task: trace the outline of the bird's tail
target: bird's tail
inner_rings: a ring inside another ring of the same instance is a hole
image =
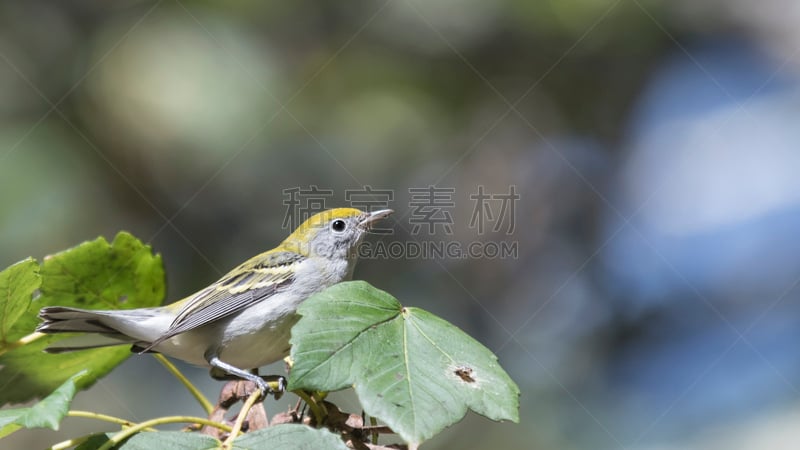
[[[44,350],[50,353],[59,353],[85,349],[135,343],[141,340],[124,333],[120,328],[123,323],[147,318],[146,310],[142,309],[125,311],[121,310],[108,311],[98,310],[87,310],[57,306],[41,308],[39,316],[43,321],[35,330],[45,334],[68,333],[88,333],[60,340]]]

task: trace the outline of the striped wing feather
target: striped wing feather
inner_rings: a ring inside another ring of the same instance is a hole
[[[167,339],[239,312],[255,304],[266,300],[292,283],[294,271],[291,265],[304,257],[292,252],[281,252],[260,255],[246,262],[215,283],[195,294],[182,308],[166,332],[141,351],[146,352]]]

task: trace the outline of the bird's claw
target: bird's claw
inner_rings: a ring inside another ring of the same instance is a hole
[[[285,377],[281,376],[263,376],[257,377],[254,381],[261,392],[261,397],[265,399],[270,394],[272,394],[276,400],[280,399],[283,394],[286,390],[287,383]]]

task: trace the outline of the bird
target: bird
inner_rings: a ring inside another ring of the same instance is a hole
[[[48,334],[80,332],[84,334],[60,340],[45,349],[49,354],[125,344],[131,345],[131,351],[138,353],[157,352],[195,365],[209,367],[214,378],[232,377],[253,381],[264,396],[271,392],[278,394],[286,387],[282,376],[277,393],[273,391],[265,380],[256,374],[258,367],[280,360],[289,354],[291,328],[298,321],[297,308],[308,297],[334,284],[351,279],[358,257],[358,249],[373,224],[394,212],[389,209],[366,212],[353,208],[335,208],[312,215],[275,248],[255,256],[236,267],[212,284],[178,301],[164,306],[122,310],[91,310],[60,306],[46,306],[38,313],[42,321],[35,331]]]

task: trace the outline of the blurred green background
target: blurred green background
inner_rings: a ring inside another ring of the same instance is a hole
[[[514,256],[374,257],[360,263],[355,275],[396,295],[403,303],[428,309],[463,328],[494,351],[521,389],[521,425],[496,424],[471,415],[427,444],[427,448],[638,449],[794,449],[800,445],[800,364],[794,344],[800,336],[800,239],[800,59],[799,10],[792,2],[608,0],[479,1],[215,2],[187,1],[0,2],[0,267],[32,255],[38,258],[89,239],[127,229],[165,256],[170,302],[197,290],[248,257],[275,245],[290,232],[287,219],[315,207],[347,206],[346,192],[367,187],[391,191],[392,233],[369,238],[371,243],[504,243],[519,249]],[[134,357],[77,399],[74,407],[140,420],[168,414],[202,414],[187,392],[150,357]],[[39,448],[104,427],[85,419],[67,419],[60,431],[22,431],[3,441],[3,448]],[[322,202],[290,203],[286,193],[315,186],[331,191]],[[181,365],[212,399],[221,387],[202,369]],[[435,185],[440,198],[428,206],[412,193]],[[504,211],[499,196],[514,190],[520,198]],[[480,190],[490,196],[489,209],[475,211]],[[353,398],[343,393],[339,405],[357,412]],[[294,401],[285,399],[271,414]]]

